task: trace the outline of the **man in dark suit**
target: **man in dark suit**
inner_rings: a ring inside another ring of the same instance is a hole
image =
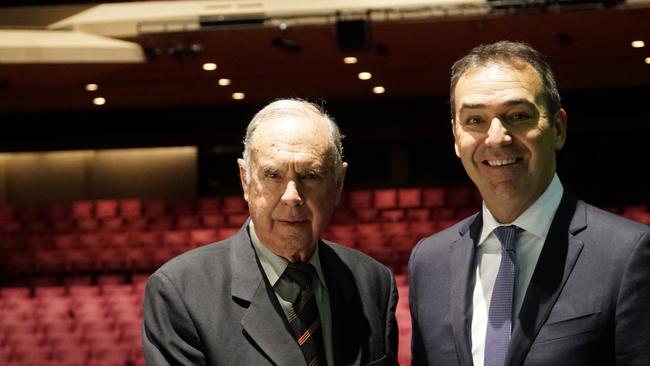
[[[412,365],[571,365],[650,365],[650,228],[608,213],[577,199],[565,190],[556,174],[555,154],[565,143],[567,121],[550,67],[536,50],[523,43],[504,41],[477,47],[452,66],[451,88],[452,128],[457,156],[482,195],[483,205],[480,212],[437,234],[422,240],[412,252],[409,265],[411,314],[413,322]]]
[[[318,106],[299,100],[280,100],[270,104],[257,113],[247,128],[243,158],[238,160],[241,181],[251,218],[238,233],[229,239],[192,250],[168,262],[152,275],[147,285],[144,303],[143,345],[147,365],[396,365],[397,327],[394,312],[398,298],[393,276],[386,267],[360,252],[319,239],[340,196],[347,164],[342,161],[341,135],[335,123]]]

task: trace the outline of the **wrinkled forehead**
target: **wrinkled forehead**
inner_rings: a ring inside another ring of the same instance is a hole
[[[312,156],[314,157],[319,156],[325,157],[330,155],[332,149],[329,129],[326,121],[315,116],[290,115],[288,116],[275,117],[261,121],[253,136],[251,144],[253,154],[275,155],[279,158],[281,153],[285,159],[290,155],[297,159]]]

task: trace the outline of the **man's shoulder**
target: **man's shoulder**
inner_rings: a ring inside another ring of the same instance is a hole
[[[423,246],[426,247],[433,247],[454,242],[461,238],[462,233],[469,231],[469,227],[476,218],[478,213],[473,215],[462,220],[447,228],[424,238],[418,243],[417,247]]]
[[[601,239],[605,241],[614,241],[620,243],[635,241],[640,237],[650,235],[650,227],[639,222],[623,217],[611,212],[602,209],[582,201],[578,201],[580,206],[584,207],[586,228],[585,233],[595,238]]]
[[[357,271],[391,273],[390,269],[380,262],[368,255],[358,250],[333,242],[326,240],[321,240],[325,247],[331,249],[341,261],[353,270]]]
[[[159,276],[161,275],[170,279],[179,278],[195,277],[207,272],[221,271],[230,267],[230,254],[233,242],[232,237],[225,240],[205,245],[192,249],[177,256],[171,259],[156,270],[152,276]]]

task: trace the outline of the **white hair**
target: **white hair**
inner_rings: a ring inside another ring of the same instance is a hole
[[[256,113],[248,125],[246,130],[246,134],[243,141],[244,147],[243,156],[245,175],[245,181],[250,183],[251,149],[252,140],[256,130],[261,122],[267,120],[289,116],[298,117],[316,117],[326,122],[330,133],[330,140],[331,150],[333,157],[333,169],[338,175],[343,163],[343,150],[342,141],[343,137],[338,126],[335,122],[326,112],[323,108],[313,103],[300,99],[289,98],[291,99],[279,99],[269,104]]]

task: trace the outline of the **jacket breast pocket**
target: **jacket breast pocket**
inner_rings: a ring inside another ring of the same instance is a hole
[[[545,324],[540,330],[535,340],[535,343],[539,343],[589,333],[595,331],[598,327],[601,312],[597,312],[567,319],[563,319],[552,323]]]

